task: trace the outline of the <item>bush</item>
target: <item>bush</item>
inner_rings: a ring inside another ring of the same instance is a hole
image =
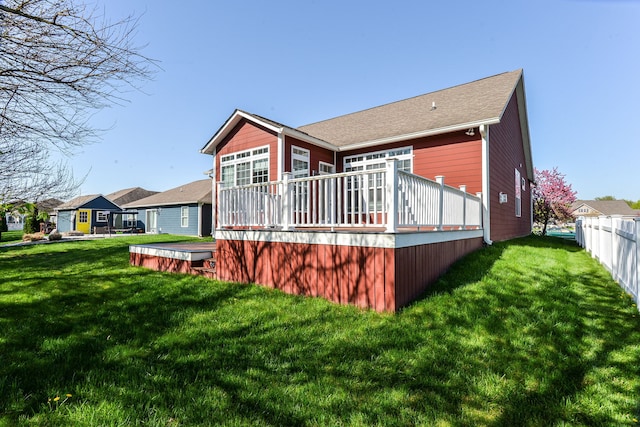
[[[51,241],[58,241],[62,239],[62,234],[58,232],[58,231],[54,229],[49,235],[48,238]]]
[[[28,234],[32,234],[39,233],[40,228],[39,227],[39,221],[32,215],[30,215],[25,218],[24,223],[23,229],[24,233]]]
[[[25,241],[29,241],[33,242],[34,241],[39,241],[45,239],[45,235],[42,233],[39,232],[35,233],[27,233],[23,235],[22,240]]]

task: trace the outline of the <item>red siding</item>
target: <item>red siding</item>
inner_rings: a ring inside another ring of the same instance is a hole
[[[530,209],[531,189],[528,181],[516,95],[514,94],[507,107],[500,123],[490,127],[489,132],[490,195],[490,210],[491,240],[499,241],[527,235],[531,233],[531,214]],[[522,199],[522,212],[521,217],[516,217],[515,196],[515,169],[520,171],[521,177],[526,179],[525,189],[521,191]],[[507,203],[500,204],[499,195],[500,191],[507,194]]]
[[[309,296],[318,296],[337,303],[354,305],[363,308],[369,308],[379,311],[395,311],[415,300],[442,274],[458,259],[482,246],[482,238],[463,240],[393,249],[349,246],[282,243],[274,242],[268,243],[252,241],[217,240],[216,263],[218,279],[227,281],[256,283],[279,289],[287,293]]]
[[[319,163],[320,161],[334,165],[334,155],[333,151],[313,145],[292,137],[287,136],[285,140],[284,167],[283,166],[284,172],[289,172],[292,170],[291,159],[291,146],[294,145],[301,148],[308,149],[310,152],[310,173],[312,175],[319,170]]]
[[[270,180],[277,180],[277,137],[276,133],[247,120],[243,120],[234,128],[216,148],[216,154],[215,158],[216,166],[216,182],[220,182],[220,156],[231,153],[269,145],[269,170]]]
[[[453,132],[448,134],[422,138],[339,153],[336,166],[338,171],[343,171],[343,160],[345,156],[386,150],[403,147],[413,147],[413,173],[434,180],[437,175],[445,176],[445,184],[455,187],[462,185],[467,185],[467,192],[474,194],[482,190],[482,146],[478,130],[475,136],[467,136],[464,131]]]
[[[436,138],[425,138],[414,143],[414,173],[421,176],[434,180],[437,175],[445,176],[445,184],[455,187],[462,185],[467,185],[467,192],[474,194],[482,190],[482,147],[481,140],[472,140],[461,131]]]

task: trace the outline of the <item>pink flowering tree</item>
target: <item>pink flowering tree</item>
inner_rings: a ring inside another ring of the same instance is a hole
[[[576,193],[566,181],[564,176],[555,167],[551,170],[534,170],[536,185],[533,189],[533,207],[534,221],[542,225],[542,235],[546,235],[547,227],[550,220],[566,220],[571,218],[570,208],[572,204],[576,199]]]

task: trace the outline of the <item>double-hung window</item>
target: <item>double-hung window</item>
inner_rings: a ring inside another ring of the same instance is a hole
[[[189,226],[189,207],[187,206],[182,206],[181,209],[181,227],[185,228]]]
[[[521,198],[522,184],[520,171],[517,169],[515,169],[515,217],[521,217],[521,212],[522,208],[521,203]]]

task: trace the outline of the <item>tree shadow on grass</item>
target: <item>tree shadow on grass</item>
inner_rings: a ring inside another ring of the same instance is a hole
[[[229,285],[184,275],[160,273],[127,266],[127,252],[117,248],[69,247],[68,252],[44,261],[42,253],[25,253],[23,261],[36,267],[28,279],[1,283],[0,306],[0,395],[0,417],[49,420],[46,403],[52,392],[73,394],[87,411],[98,410],[105,401],[121,409],[122,413],[105,414],[99,421],[165,424],[172,418],[184,424],[251,424],[274,425],[331,424],[427,424],[442,421],[455,425],[528,425],[552,421],[599,425],[616,424],[615,410],[594,410],[566,402],[580,400],[595,381],[611,379],[599,371],[615,369],[618,376],[626,380],[639,376],[640,361],[615,356],[640,340],[637,322],[630,325],[628,312],[620,308],[618,291],[602,284],[604,276],[591,270],[579,276],[567,267],[548,271],[540,263],[517,259],[511,249],[528,246],[541,251],[549,247],[536,240],[529,244],[526,239],[493,246],[473,254],[443,277],[441,289],[395,315],[384,315],[335,305],[316,299],[297,297],[254,286]],[[609,382],[594,398],[604,403],[608,397],[625,395],[624,383]],[[60,276],[47,271],[48,262],[58,258]],[[72,258],[86,256],[86,264],[75,264]],[[527,270],[532,283],[522,283],[523,272]]]
[[[471,254],[453,266],[429,291],[422,300],[405,309],[402,315],[419,324],[429,312],[445,318],[437,325],[454,331],[439,337],[449,355],[455,354],[445,365],[448,372],[459,372],[462,366],[473,366],[481,377],[487,377],[506,384],[513,390],[496,404],[500,408],[494,416],[476,419],[476,423],[487,425],[539,425],[555,419],[592,425],[610,425],[620,422],[606,410],[589,412],[583,408],[587,404],[566,403],[589,399],[589,393],[605,402],[609,396],[625,396],[628,384],[615,383],[616,375],[606,376],[599,372],[614,370],[619,377],[628,380],[640,376],[640,355],[633,351],[635,341],[640,338],[640,328],[631,311],[620,309],[621,290],[612,283],[606,272],[599,265],[578,274],[560,263],[549,271],[548,264],[554,264],[541,259],[519,261],[506,253],[523,248],[541,250],[525,252],[535,256],[549,249],[571,254],[583,251],[575,243],[558,238],[543,238],[534,236],[493,245]],[[487,402],[450,395],[457,404],[479,413],[486,410]],[[481,387],[474,391],[473,378],[467,388],[470,395],[482,395]],[[421,374],[432,378],[434,364],[427,364]],[[593,385],[594,378],[604,376],[608,385]],[[470,330],[475,334],[467,345],[463,345]],[[611,362],[616,358],[629,359],[626,363]],[[437,321],[432,319],[426,326],[433,326]],[[605,387],[608,393],[597,391]],[[504,262],[503,256],[511,259]]]

